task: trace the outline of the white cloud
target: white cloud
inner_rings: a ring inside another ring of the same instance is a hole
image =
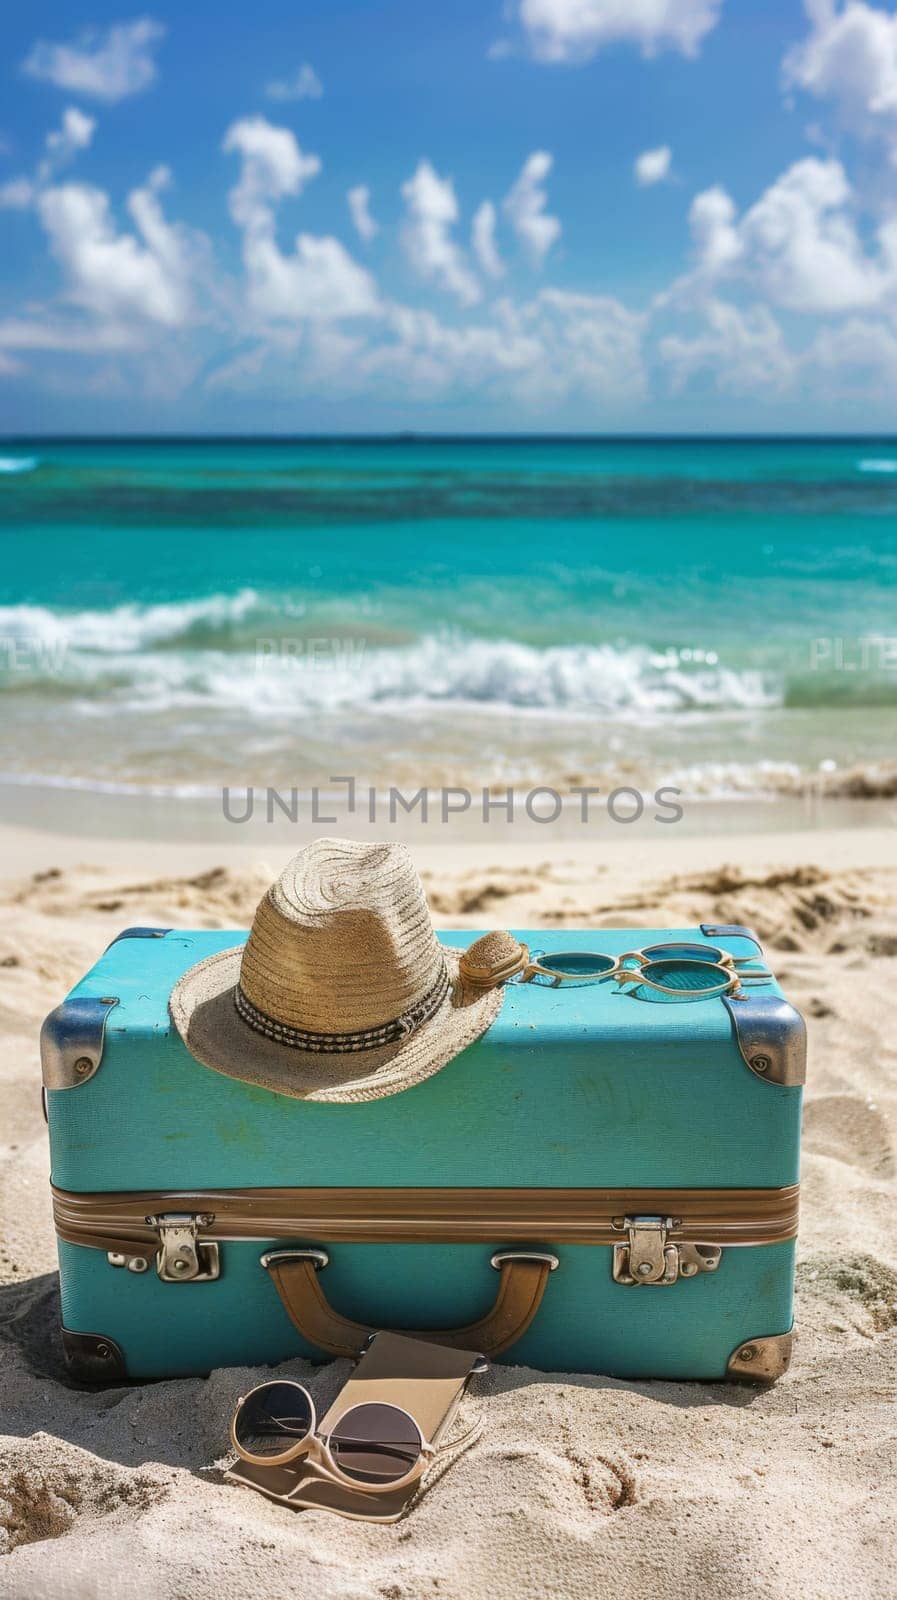
[[[713,299],[704,306],[704,327],[696,335],[671,334],[661,339],[658,348],[659,357],[669,370],[673,393],[681,392],[698,373],[708,372],[714,380],[716,387],[724,392],[739,394],[786,390],[794,379],[795,363],[788,351],[781,328],[767,306],[757,305],[744,311],[729,302]]]
[[[85,30],[72,45],[37,41],[23,64],[23,71],[33,77],[50,82],[59,88],[112,103],[142,91],[152,84],[156,76],[154,50],[166,33],[164,26],[151,18],[145,17],[130,22],[115,24],[105,30]]]
[[[545,193],[553,158],[541,149],[530,154],[501,206],[484,199],[464,227],[453,182],[423,159],[404,185],[403,245],[419,275],[457,300],[448,313],[394,304],[339,238],[305,231],[279,241],[282,202],[299,198],[321,171],[320,157],[301,148],[292,130],[255,115],[236,119],[224,134],[223,149],[236,158],[228,200],[242,248],[243,268],[234,281],[212,265],[206,241],[164,214],[168,170],[161,166],[127,196],[127,217],[116,213],[103,189],[56,177],[58,168],[92,143],[95,120],[71,104],[48,137],[37,173],[0,184],[0,208],[33,208],[61,269],[62,289],[55,299],[0,320],[0,372],[15,377],[27,362],[47,382],[77,381],[169,394],[197,381],[267,397],[367,395],[372,403],[479,401],[496,416],[550,416],[565,405],[571,415],[627,425],[652,391],[667,396],[689,389],[774,399],[889,397],[897,380],[897,216],[864,215],[841,162],[818,154],[794,163],[743,209],[720,184],[696,194],[689,212],[695,267],[641,312],[609,295],[575,293],[547,287],[524,301],[497,290],[514,235],[537,265],[545,261],[562,232]],[[379,231],[366,184],[346,194],[354,229],[366,243]],[[667,146],[641,152],[635,167],[636,180],[659,182],[673,167]],[[777,310],[818,318],[789,350]],[[489,285],[488,315],[474,310]]]
[[[111,215],[108,194],[93,186],[71,183],[43,189],[36,202],[40,219],[68,281],[69,299],[104,319],[139,318],[173,329],[187,323],[191,308],[190,278],[194,265],[187,232],[166,222],[157,196],[166,176],[160,168],[144,187],[136,189],[128,196],[128,208],[138,233],[119,233]]]
[[[353,225],[364,242],[369,244],[379,231],[379,225],[370,213],[370,189],[365,185],[357,185],[348,191],[347,200]]]
[[[474,388],[487,394],[496,386],[503,392],[521,380],[539,358],[538,341],[523,331],[507,329],[494,319],[487,324],[446,325],[433,312],[392,305],[387,315],[386,336],[366,350],[359,365],[366,383],[392,381],[397,393],[409,393],[416,399],[432,399]]]
[[[320,99],[323,95],[323,86],[316,72],[309,63],[303,63],[292,78],[271,81],[266,85],[265,92],[268,98],[278,101],[296,101],[304,99]]]
[[[407,207],[408,217],[403,229],[403,242],[409,260],[421,277],[432,280],[457,297],[462,305],[472,305],[481,298],[480,285],[468,266],[464,253],[451,236],[451,229],[458,220],[459,210],[452,181],[439,176],[428,160],[421,160],[413,176],[402,185],[401,191]]]
[[[546,212],[547,195],[543,185],[553,165],[553,157],[546,151],[535,151],[528,157],[515,183],[504,201],[504,209],[514,231],[522,241],[536,266],[541,266],[547,254],[562,232],[560,220]]]
[[[531,53],[542,62],[575,62],[589,60],[603,47],[621,42],[637,44],[645,56],[652,56],[665,49],[674,49],[687,56],[696,56],[703,39],[718,23],[722,0],[520,0],[518,14]]]
[[[273,125],[260,115],[237,120],[226,132],[222,147],[225,152],[238,152],[242,159],[240,181],[230,192],[229,201],[232,219],[242,228],[268,228],[271,224],[273,204],[286,195],[298,196],[307,182],[321,171],[321,161],[315,154],[304,155],[291,130]]]
[[[96,119],[84,113],[75,107],[69,107],[64,112],[60,128],[49,133],[45,141],[46,157],[39,169],[40,181],[46,181],[53,174],[69,163],[78,153],[90,146],[97,125]]]
[[[841,324],[822,328],[806,353],[804,365],[816,388],[822,380],[830,397],[847,396],[860,401],[869,401],[870,389],[891,402],[897,386],[897,334],[893,326],[878,320],[850,318]]]
[[[373,315],[379,310],[375,284],[369,273],[355,262],[336,237],[298,234],[293,254],[285,255],[272,237],[247,235],[244,247],[244,260],[247,270],[250,309],[263,321],[295,321]]]
[[[799,88],[817,97],[833,100],[848,124],[865,133],[880,131],[892,135],[897,131],[897,15],[854,0],[840,8],[831,0],[805,0],[812,28],[807,38],[788,52],[783,63],[786,86]]]
[[[497,213],[492,201],[486,200],[481,203],[473,218],[471,230],[471,242],[473,251],[481,268],[486,275],[494,279],[504,276],[505,268],[497,247],[496,240]]]
[[[128,326],[121,323],[100,323],[42,315],[39,320],[11,317],[0,320],[0,349],[24,351],[58,351],[70,353],[91,353],[129,350],[143,342],[140,332],[132,325]]]
[[[643,343],[647,320],[642,313],[631,311],[613,296],[584,294],[545,288],[524,310],[525,325],[537,330],[544,353],[543,368],[535,377],[544,398],[580,393],[588,399],[616,407],[632,405],[645,398],[647,382],[643,361]]]
[[[445,322],[431,310],[386,303],[377,322],[355,323],[350,334],[334,323],[317,323],[243,351],[208,380],[215,387],[295,396],[298,392],[337,397],[366,394],[382,401],[440,403],[473,396],[505,417],[510,403],[537,417],[575,395],[584,416],[613,414],[637,403],[645,394],[646,380],[641,349],[645,320],[610,297],[566,294],[546,289],[530,301],[519,305],[504,297],[491,305],[488,318]]]
[[[825,312],[876,303],[885,285],[880,267],[866,257],[854,224],[846,209],[852,193],[841,163],[808,158],[794,164],[764,194],[744,218],[739,228],[748,260],[754,262],[767,293],[775,303],[793,309]]]
[[[356,387],[429,401],[474,393],[482,400],[505,406],[511,401],[538,415],[575,394],[585,403],[599,407],[635,404],[646,392],[641,346],[645,318],[630,312],[611,297],[568,294],[547,289],[522,306],[502,298],[491,307],[488,321],[449,327],[430,311],[390,305],[376,339],[347,353],[348,372],[340,370],[337,381],[353,382]]]
[[[663,181],[669,176],[671,168],[672,152],[669,146],[664,145],[641,153],[634,162],[634,175],[639,186],[648,187]]]
[[[738,221],[735,205],[725,190],[717,186],[696,196],[689,215],[699,257],[697,279],[708,283],[737,274],[750,280],[776,305],[794,311],[819,314],[860,309],[876,305],[897,288],[897,220],[888,220],[877,229],[873,254],[866,249],[851,212],[852,192],[841,163],[810,157],[792,164]]]
[[[27,209],[32,205],[35,195],[34,188],[30,180],[24,177],[19,177],[0,184],[0,209]]]
[[[241,177],[229,196],[232,219],[244,232],[243,250],[249,308],[260,322],[288,322],[375,314],[379,307],[374,281],[335,237],[298,234],[292,254],[286,255],[277,244],[275,206],[285,195],[297,196],[322,167],[317,155],[304,155],[290,129],[273,126],[261,117],[240,119],[227,130],[222,149],[241,155]]]
[[[743,246],[736,226],[737,208],[726,190],[719,185],[715,185],[694,197],[689,213],[689,221],[699,260],[700,270],[711,277],[723,272],[734,264],[742,254]]]
[[[45,140],[45,156],[40,162],[34,179],[21,176],[0,185],[0,209],[29,209],[35,204],[41,187],[48,185],[58,172],[72,161],[79,152],[90,146],[97,125],[94,119],[73,106],[64,111],[60,127],[49,132]]]

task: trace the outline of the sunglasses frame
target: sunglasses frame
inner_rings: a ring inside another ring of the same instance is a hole
[[[552,961],[569,957],[597,956],[611,964],[600,972],[567,972],[543,965],[540,959],[545,953],[528,951],[518,981],[522,983],[532,982],[537,976],[551,979],[550,987],[559,988],[565,983],[579,984],[613,979],[621,984],[642,983],[662,992],[679,996],[691,992],[696,998],[715,997],[727,993],[738,994],[741,982],[766,981],[772,976],[766,968],[747,972],[739,970],[739,964],[755,962],[759,959],[758,955],[737,956],[716,946],[701,946],[712,959],[658,954],[653,953],[690,947],[698,948],[697,941],[676,940],[622,953],[615,958],[598,951],[573,951],[552,953]],[[659,982],[646,974],[645,968],[664,961],[676,961],[678,965],[704,970],[711,968],[723,974],[727,981],[703,990],[686,991]]]
[[[306,1453],[309,1440],[317,1434],[317,1413],[312,1396],[304,1385],[293,1379],[270,1379],[255,1386],[239,1397],[230,1424],[230,1439],[233,1448],[242,1459],[254,1465],[282,1466]],[[266,1389],[273,1388],[278,1384],[283,1384],[299,1391],[303,1396],[310,1410],[310,1424],[307,1433],[277,1455],[257,1454],[242,1446],[237,1437],[237,1427],[243,1409],[253,1396]]]
[[[257,1385],[239,1398],[230,1425],[231,1445],[240,1458],[255,1466],[284,1466],[304,1457],[321,1474],[359,1492],[377,1493],[408,1486],[423,1474],[440,1451],[424,1435],[415,1418],[404,1408],[389,1402],[377,1402],[407,1418],[416,1430],[420,1441],[420,1451],[414,1465],[402,1476],[379,1483],[368,1483],[345,1472],[338,1464],[332,1453],[331,1441],[338,1426],[349,1416],[370,1402],[355,1402],[338,1415],[325,1436],[318,1431],[317,1413],[312,1396],[304,1385],[293,1379],[273,1379]],[[307,1433],[278,1455],[262,1455],[251,1452],[238,1441],[237,1428],[242,1409],[254,1394],[277,1385],[286,1385],[300,1391],[310,1408],[310,1425]]]
[[[695,998],[713,998],[725,994],[738,995],[744,975],[733,966],[693,959],[682,958],[675,961],[677,967],[694,968],[704,972],[709,970],[721,973],[724,981],[704,988],[686,989],[664,984],[647,975],[647,967],[661,965],[665,958],[657,958],[646,963],[644,967],[630,968],[616,971],[613,975],[616,982],[622,984],[646,985],[655,990],[678,997]]]

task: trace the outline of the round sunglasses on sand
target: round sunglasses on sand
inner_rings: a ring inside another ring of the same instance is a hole
[[[316,1472],[357,1490],[368,1492],[405,1487],[421,1476],[441,1451],[426,1439],[413,1417],[400,1406],[378,1402],[353,1404],[335,1419],[326,1437],[319,1434],[313,1398],[303,1386],[294,1380],[276,1380],[261,1384],[240,1399],[230,1428],[233,1447],[245,1461],[258,1465],[281,1466],[304,1457]]]
[[[687,941],[667,941],[615,956],[595,951],[529,952],[517,982],[540,982],[552,987],[611,979],[622,985],[644,986],[678,998],[699,998],[736,992],[744,981],[766,981],[771,976],[766,969],[753,967],[746,973],[742,964],[758,959],[754,954],[738,957],[718,947]]]

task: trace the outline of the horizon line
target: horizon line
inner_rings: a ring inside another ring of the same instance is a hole
[[[99,433],[40,432],[0,433],[0,444],[4,447],[33,444],[244,443],[271,444],[310,443],[370,443],[383,444],[450,443],[729,443],[738,442],[787,443],[832,443],[871,440],[897,444],[897,432],[865,431],[820,432],[761,432],[741,431],[713,433],[698,431],[590,432],[582,431],[442,432],[399,429],[386,432],[199,432],[180,431]]]

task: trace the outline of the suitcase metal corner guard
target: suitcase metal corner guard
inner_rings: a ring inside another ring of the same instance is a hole
[[[51,1150],[66,1356],[73,1374],[89,1382],[203,1373],[217,1367],[343,1353],[372,1326],[393,1326],[453,1339],[479,1328],[501,1358],[549,1370],[590,1371],[628,1377],[774,1381],[790,1357],[805,1026],[772,979],[750,985],[741,1001],[730,996],[685,1004],[644,1004],[609,982],[560,989],[510,984],[499,1017],[486,1034],[430,1079],[398,1095],[353,1106],[297,1101],[213,1072],[191,1058],[168,1019],[167,994],[184,969],[246,935],[142,928],[121,934],[43,1027],[42,1058]],[[621,950],[663,939],[753,940],[745,928],[706,926],[702,929],[520,932],[544,950]],[[478,937],[468,930],[439,936],[459,947]]]

